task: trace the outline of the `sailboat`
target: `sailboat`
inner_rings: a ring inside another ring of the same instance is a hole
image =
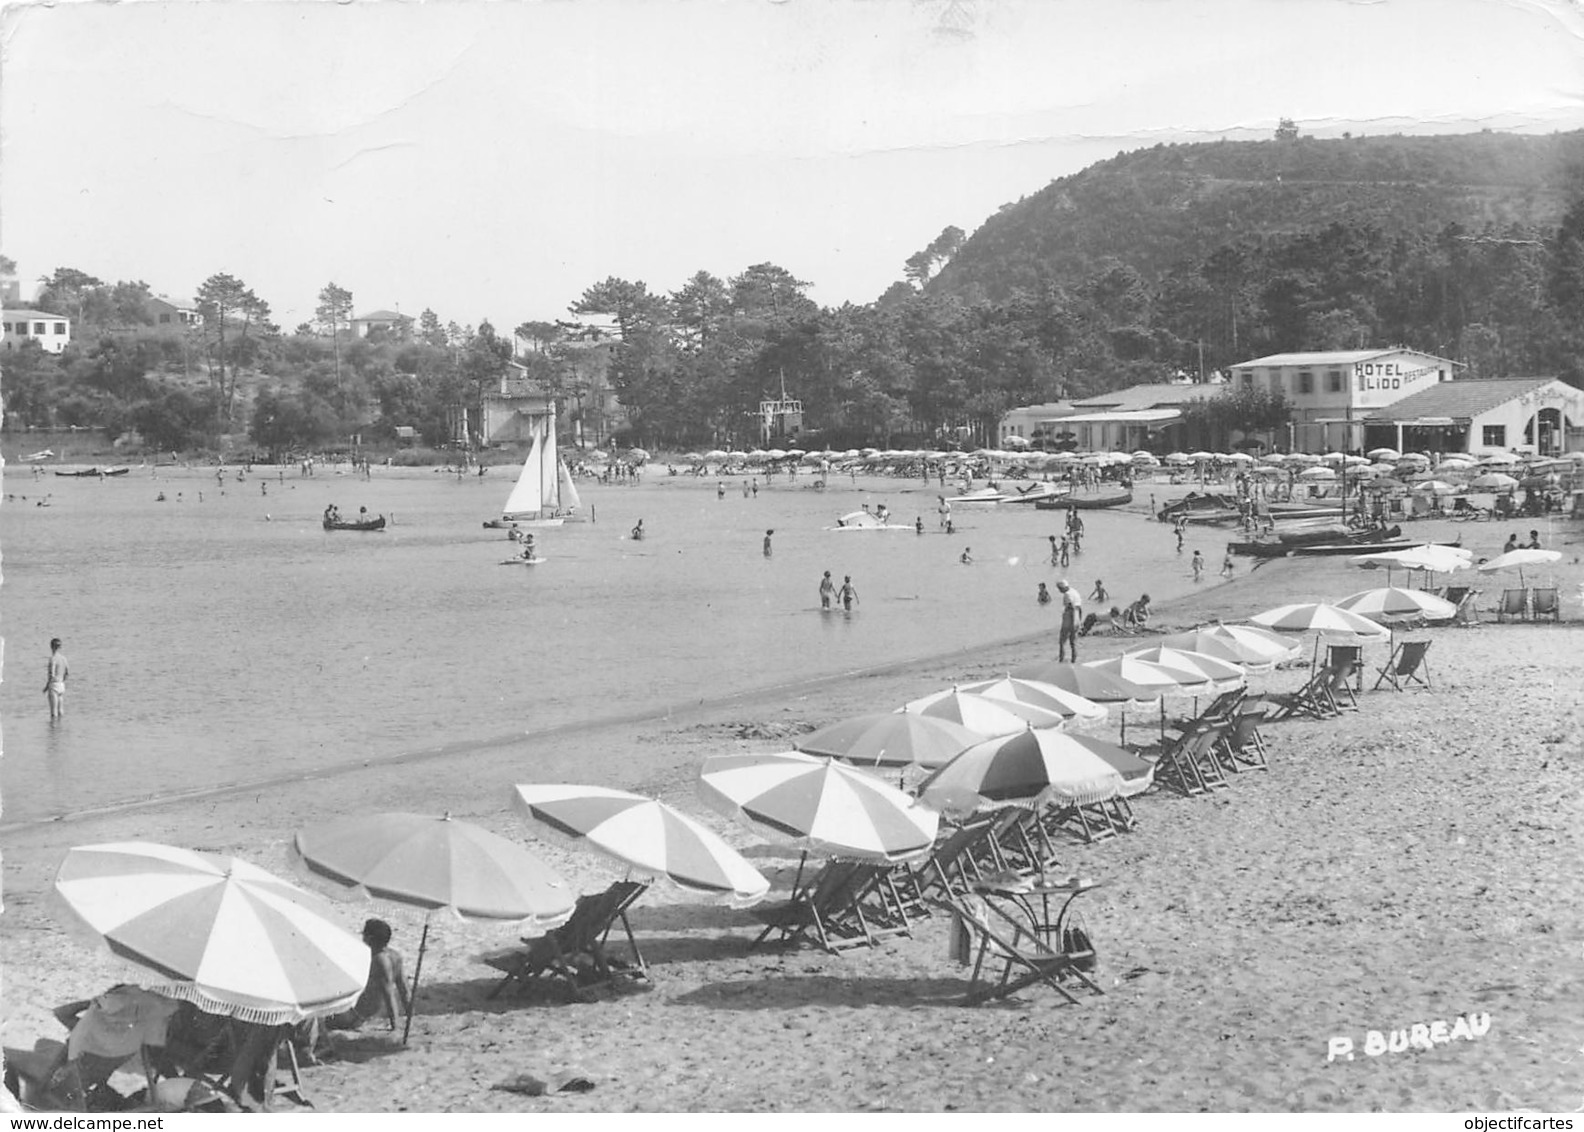
[[[550,527],[562,525],[580,502],[569,472],[558,453],[554,414],[533,420],[530,437],[530,449],[514,486],[503,508],[501,518],[484,522],[485,528],[505,528]]]

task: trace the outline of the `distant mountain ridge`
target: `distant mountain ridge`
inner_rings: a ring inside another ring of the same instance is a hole
[[[1219,246],[1316,230],[1335,222],[1378,229],[1385,237],[1438,231],[1452,223],[1474,232],[1489,228],[1507,232],[1554,228],[1571,201],[1584,191],[1584,130],[1537,136],[1497,133],[1161,144],[1096,163],[999,210],[974,232],[926,288],[929,293],[1002,301],[1015,291],[1077,283],[1106,259],[1118,260],[1151,281],[1183,261],[1201,261]]]

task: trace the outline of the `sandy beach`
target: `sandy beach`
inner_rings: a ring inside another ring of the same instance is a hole
[[[1268,724],[1269,771],[1238,774],[1229,790],[1189,800],[1156,790],[1136,801],[1137,831],[1096,845],[1070,844],[1061,863],[1104,884],[1086,898],[1105,994],[1072,1006],[1037,988],[996,1006],[962,1007],[968,972],[948,959],[946,923],[935,916],[908,938],[842,954],[747,949],[758,928],[751,916],[657,884],[631,914],[650,968],[650,984],[574,1003],[559,986],[487,999],[496,977],[475,958],[513,936],[438,920],[432,930],[411,1044],[404,1050],[376,1029],[342,1039],[339,1058],[305,1073],[319,1111],[1119,1111],[1416,1111],[1584,1109],[1584,680],[1576,550],[1558,540],[1565,622],[1429,629],[1432,691],[1371,691],[1341,720]],[[599,782],[657,796],[703,819],[740,847],[784,896],[797,857],[712,814],[694,794],[698,765],[713,752],[785,749],[796,732],[1055,654],[1054,634],[769,694],[707,702],[634,724],[565,729],[529,750],[492,748],[320,776],[12,830],[4,862],[5,1044],[62,1034],[49,1010],[125,977],[128,970],[63,930],[46,895],[67,846],[136,838],[234,854],[291,876],[285,848],[295,828],[355,811],[446,811],[527,843],[587,892],[618,877],[597,858],[530,839],[508,804],[517,781]],[[1281,559],[1158,609],[1160,627],[1237,619],[1288,601],[1329,599],[1386,582],[1335,559]],[[1474,1015],[1489,1029],[1426,1049],[1366,1055],[1367,1034]],[[513,1074],[574,1071],[594,1081],[592,1092],[531,1098],[490,1088]],[[383,915],[412,970],[422,919],[399,906],[349,904],[345,922]],[[1508,531],[1493,524],[1418,524],[1412,533],[1435,539],[1461,533],[1478,557],[1495,554]],[[1253,690],[1290,691],[1307,673],[1294,669],[1251,680]],[[1115,655],[1140,639],[1092,637],[1083,659]],[[1327,1060],[1337,1037],[1351,1038],[1356,1056]],[[1369,648],[1370,683],[1387,650]],[[1501,585],[1481,578],[1488,607]]]

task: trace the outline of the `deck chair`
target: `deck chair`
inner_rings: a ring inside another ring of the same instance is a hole
[[[999,815],[989,813],[949,829],[941,835],[930,855],[909,869],[904,881],[917,902],[922,902],[932,895],[944,897],[953,892],[965,892],[988,871],[996,871],[1009,867],[999,856],[999,848],[994,837]]]
[[[1258,769],[1268,769],[1265,746],[1258,726],[1266,717],[1267,709],[1259,707],[1239,712],[1232,720],[1229,728],[1223,735],[1220,748],[1228,756],[1228,763],[1234,770],[1246,767]]]
[[[1357,693],[1363,691],[1363,670],[1362,645],[1330,645],[1327,650],[1326,669],[1332,672],[1331,687],[1333,701],[1338,709],[1357,710]]]
[[[984,870],[987,874],[991,872],[1026,874],[1042,872],[1046,867],[1055,863],[1057,854],[1042,813],[1016,806],[1009,806],[999,811],[992,833],[992,841],[996,851],[995,859],[1001,866],[999,870]]]
[[[1507,589],[1502,592],[1501,598],[1496,610],[1498,622],[1504,622],[1510,618],[1523,619],[1527,616],[1527,599],[1528,591],[1524,589]]]
[[[1214,754],[1214,749],[1231,725],[1226,720],[1200,720],[1191,725],[1176,739],[1163,746],[1156,768],[1155,780],[1187,796],[1210,793],[1214,788],[1228,786],[1227,782]]]
[[[1402,691],[1405,685],[1416,683],[1431,689],[1428,669],[1425,656],[1432,642],[1428,640],[1404,640],[1397,645],[1386,665],[1378,670],[1379,674],[1373,688],[1377,690],[1384,684],[1389,683],[1396,691]]]
[[[1538,620],[1542,617],[1548,617],[1553,621],[1560,622],[1560,611],[1559,592],[1556,587],[1545,587],[1532,590],[1530,613],[1532,619]]]
[[[645,978],[648,971],[627,918],[627,911],[647,889],[647,884],[621,880],[601,892],[580,896],[568,921],[539,937],[524,939],[524,946],[482,956],[483,962],[505,974],[488,997],[494,998],[515,980],[525,987],[548,974],[566,980],[575,992],[612,983],[620,973]],[[633,956],[630,961],[609,955],[606,943],[617,922],[621,925]]]
[[[1314,670],[1307,682],[1293,693],[1272,695],[1271,700],[1273,704],[1267,718],[1273,721],[1288,719],[1301,714],[1318,719],[1330,718],[1340,714],[1332,688],[1335,674],[1327,665]]]
[[[766,927],[750,944],[750,949],[760,946],[774,933],[778,944],[789,945],[808,939],[834,955],[854,946],[873,946],[886,935],[911,935],[911,925],[889,864],[868,862],[830,861],[805,883],[800,880],[790,900],[780,905],[752,909],[750,913]]]
[[[1037,983],[1049,987],[1075,1006],[1079,1000],[1065,984],[1071,978],[1096,994],[1105,993],[1084,970],[1093,967],[1095,956],[1088,932],[1065,930],[1061,924],[1054,936],[1061,944],[1053,948],[1030,924],[991,901],[969,894],[936,902],[952,916],[953,951],[965,964],[971,961],[973,967],[966,1006],[1005,998]],[[990,967],[999,963],[999,975],[992,974]]]

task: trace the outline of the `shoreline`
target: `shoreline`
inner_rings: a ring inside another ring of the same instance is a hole
[[[947,960],[947,926],[936,916],[905,939],[835,957],[811,950],[748,952],[758,922],[665,885],[649,889],[631,916],[652,970],[646,990],[572,1004],[555,988],[488,1000],[496,978],[473,957],[513,935],[436,921],[410,1048],[394,1047],[381,1032],[346,1036],[342,1058],[304,1074],[320,1112],[336,1111],[1184,1111],[1440,1111],[1574,1108],[1584,1081],[1563,1062],[1584,1036],[1584,880],[1584,699],[1584,626],[1571,623],[1431,629],[1434,691],[1366,692],[1356,716],[1267,726],[1271,770],[1237,775],[1230,790],[1194,800],[1154,792],[1134,802],[1140,828],[1106,843],[1062,845],[1061,864],[1105,881],[1084,908],[1100,946],[1103,995],[1063,1007],[1050,992],[1026,991],[1003,1008],[957,1006],[967,974]],[[6,831],[4,1036],[13,1046],[60,1034],[49,1010],[122,979],[130,969],[68,935],[49,908],[50,878],[69,844],[146,839],[235,854],[294,880],[286,856],[293,829],[350,812],[447,810],[528,846],[583,892],[614,879],[599,858],[531,838],[509,808],[511,782],[599,782],[662,798],[704,821],[745,852],[782,894],[799,858],[712,813],[694,795],[698,764],[708,753],[785,749],[786,739],[741,737],[842,718],[1054,653],[1049,632],[684,705],[670,713],[592,722],[452,754],[376,765]],[[1276,559],[1158,605],[1156,625],[1173,628],[1385,584],[1341,559]],[[1455,1017],[1471,1010],[1490,1015],[1483,1036],[1410,1054],[1327,1061],[1329,1040],[1345,1034],[1363,1051],[1366,1032]],[[582,1069],[597,1085],[591,1093],[528,1099],[489,1088],[514,1073]],[[377,914],[392,922],[410,969],[424,918],[412,908],[350,903],[346,923]],[[1117,654],[1149,637],[1086,637],[1085,660]],[[1298,670],[1265,679],[1277,691],[1302,682]],[[1365,654],[1372,675],[1386,651],[1374,645]]]

